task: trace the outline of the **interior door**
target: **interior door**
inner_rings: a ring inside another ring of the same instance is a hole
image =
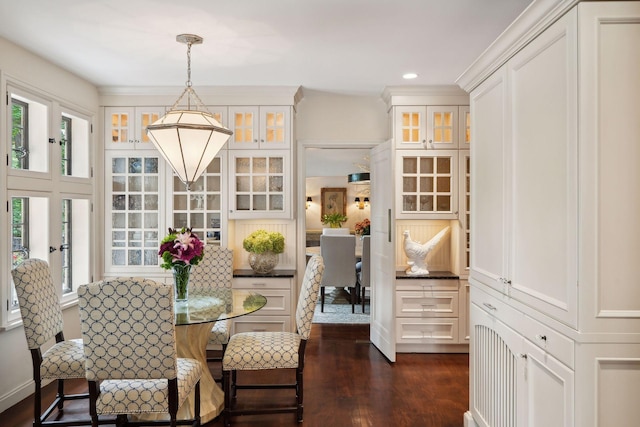
[[[395,338],[395,257],[394,215],[394,203],[393,199],[394,179],[394,151],[390,141],[372,148],[370,158],[371,180],[371,224],[371,304],[370,327],[370,340],[391,362],[395,362],[396,351]]]

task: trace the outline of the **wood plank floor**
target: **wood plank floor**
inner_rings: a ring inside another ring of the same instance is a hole
[[[398,354],[396,363],[390,364],[369,341],[369,325],[314,324],[311,337],[307,347],[304,394],[305,403],[303,427],[374,427],[383,426],[406,427],[463,427],[463,413],[468,409],[468,354]],[[292,427],[299,426],[293,414],[233,417],[232,425],[236,427]],[[0,427],[32,427],[32,399],[28,398],[0,414]],[[290,391],[238,391],[238,402],[266,401],[281,398],[288,399]],[[82,406],[65,410],[65,418],[71,418],[88,409]],[[249,373],[252,381],[269,381],[274,378],[261,373]],[[82,381],[77,381],[70,391],[79,392],[86,388]],[[218,418],[204,425],[206,427],[221,427],[223,422]],[[53,397],[55,390],[51,383],[45,390],[48,395]],[[292,374],[288,372],[276,372],[279,377]]]

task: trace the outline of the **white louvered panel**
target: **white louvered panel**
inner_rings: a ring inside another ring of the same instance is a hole
[[[518,358],[520,353],[519,349],[522,345],[522,337],[487,313],[473,305],[471,309],[474,327],[473,358],[473,386],[472,407],[477,420],[481,420],[481,425],[489,427],[517,427],[517,405]]]

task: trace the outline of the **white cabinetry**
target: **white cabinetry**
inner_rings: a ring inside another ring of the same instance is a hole
[[[105,118],[104,125],[105,133],[104,137],[105,145],[105,149],[156,149],[147,135],[146,131],[146,127],[160,118],[166,112],[163,107],[152,106],[150,107],[105,107]]]
[[[467,346],[456,346],[456,344],[467,344],[467,339],[461,339],[460,331],[467,328],[462,323],[466,316],[460,313],[467,309],[461,306],[461,300],[465,299],[466,288],[461,288],[459,280],[455,277],[447,278],[433,278],[407,277],[400,274],[396,279],[395,310],[396,314],[395,327],[397,352],[434,352],[438,351],[467,352]]]
[[[467,124],[469,123],[468,106],[449,105],[445,106],[401,106],[394,106],[394,138],[396,148],[409,149],[423,148],[428,149],[456,149],[464,147],[468,148],[468,141]]]
[[[259,106],[250,107],[245,106],[243,107],[229,107],[230,125],[230,129],[234,132],[229,141],[229,148],[234,149],[287,149],[291,147],[291,106]]]
[[[470,410],[475,425],[562,426],[634,426],[640,424],[640,412],[630,396],[640,394],[640,293],[635,265],[640,243],[640,181],[636,172],[640,157],[640,134],[636,118],[640,105],[640,2],[578,2],[541,0],[525,11],[458,81],[470,94],[472,146],[471,151],[471,288]]]
[[[291,208],[291,153],[287,150],[261,150],[257,152],[251,152],[243,150],[229,150],[230,178],[229,218],[234,219],[271,218],[288,218],[292,217]]]
[[[456,219],[458,214],[457,206],[458,202],[458,150],[427,151],[423,150],[398,150],[396,154],[396,169],[398,176],[396,180],[396,217],[400,219],[407,219],[424,218],[426,214],[429,219]]]
[[[265,275],[256,275],[250,270],[234,270],[233,288],[254,291],[267,297],[267,304],[257,312],[234,319],[232,333],[261,331],[280,332],[292,330],[292,320],[295,309],[294,303],[295,299],[294,270],[274,270],[273,276]]]

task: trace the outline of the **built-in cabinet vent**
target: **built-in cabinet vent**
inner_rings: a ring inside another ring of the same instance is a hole
[[[494,330],[482,325],[475,325],[475,355],[473,359],[474,367],[474,377],[473,381],[474,393],[474,406],[476,413],[482,417],[486,426],[497,427],[516,427],[517,365],[516,357],[503,340]]]

